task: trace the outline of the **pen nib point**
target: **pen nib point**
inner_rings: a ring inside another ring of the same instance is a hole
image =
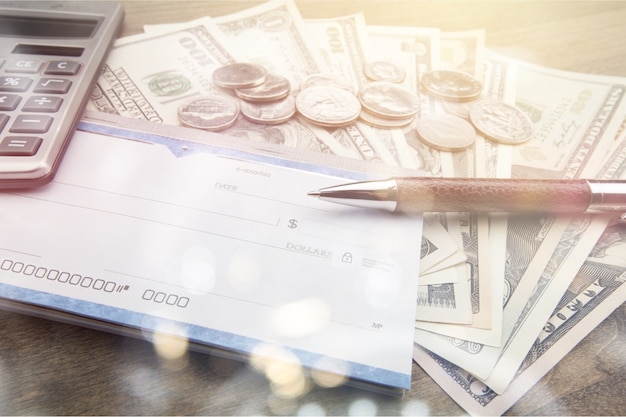
[[[308,196],[315,197],[319,197],[320,195],[320,191],[311,191],[307,193]]]

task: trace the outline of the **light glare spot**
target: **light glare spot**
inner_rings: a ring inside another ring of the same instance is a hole
[[[158,355],[165,359],[172,360],[180,358],[185,355],[188,349],[188,339],[180,334],[184,333],[179,327],[172,323],[170,322],[160,324],[152,336],[152,343]]]
[[[216,261],[215,257],[210,249],[203,247],[192,247],[184,254],[181,260],[181,281],[184,287],[191,292],[205,294],[212,290],[216,280],[215,275]]]
[[[244,291],[248,291],[257,287],[261,277],[261,269],[259,264],[255,260],[248,256],[240,255],[234,255],[229,265],[228,278],[230,284],[235,290]]]
[[[300,416],[326,416],[325,408],[316,403],[306,403],[301,406],[298,410],[297,415]]]
[[[399,297],[400,285],[400,279],[395,274],[372,271],[364,276],[359,277],[362,288],[363,294],[368,303],[377,308],[383,308],[394,304]]]
[[[328,388],[336,387],[342,385],[347,379],[348,366],[345,361],[326,357],[324,357],[317,362],[311,371],[311,375],[315,383],[321,387]]]
[[[427,405],[420,401],[411,401],[406,404],[402,407],[401,415],[406,416],[430,415],[429,408]]]
[[[291,352],[278,346],[265,344],[261,344],[254,348],[250,358],[250,364],[259,372],[263,373],[270,382],[270,385],[275,395],[281,398],[295,398],[305,393],[308,389],[309,385],[305,376],[300,362],[296,356]]]
[[[324,301],[318,298],[308,298],[286,304],[277,309],[272,318],[272,323],[275,330],[281,335],[294,338],[302,337],[322,330],[327,324],[330,318],[330,310],[328,304]]]
[[[359,415],[373,416],[377,414],[377,407],[375,403],[370,400],[366,399],[359,399],[350,404],[348,415],[353,416],[361,416]]]

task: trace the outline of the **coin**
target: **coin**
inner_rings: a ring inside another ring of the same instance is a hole
[[[361,110],[361,105],[358,99],[351,93],[338,87],[330,86],[316,86],[306,88],[299,93],[296,98],[296,109],[304,118],[317,125],[329,127],[337,127],[346,125],[357,119]]]
[[[258,102],[264,102],[278,100],[285,98],[290,93],[290,83],[288,79],[278,74],[268,74],[265,80],[265,82],[255,87],[235,89],[234,92],[240,98],[244,100]]]
[[[457,71],[447,70],[439,70],[426,73],[422,76],[421,83],[422,88],[431,94],[441,98],[460,101],[471,100],[478,98],[482,91],[482,83],[477,79],[469,74]]]
[[[438,150],[454,152],[466,149],[472,145],[475,141],[476,133],[472,125],[467,121],[457,116],[445,113],[436,113],[432,114],[423,115],[417,120],[416,127],[418,135],[422,141],[429,146]]]
[[[310,75],[302,81],[301,86],[301,90],[304,90],[306,88],[316,86],[331,86],[341,88],[353,94],[354,90],[349,80],[338,76],[319,73]]]
[[[366,77],[373,81],[384,81],[396,83],[402,82],[406,78],[406,73],[403,69],[391,62],[383,61],[376,61],[365,64],[364,73]]]
[[[469,113],[471,108],[476,101],[475,100],[469,101],[456,101],[442,100],[442,107],[449,113],[461,117],[465,119],[469,119]]]
[[[244,117],[249,120],[256,123],[268,125],[273,125],[283,123],[289,120],[296,113],[295,103],[295,99],[292,95],[277,101],[259,103],[243,101],[241,104],[241,112]]]
[[[220,131],[232,126],[235,122],[240,112],[238,102],[234,99],[229,97],[216,95],[192,99],[180,105],[178,109],[178,117],[181,123],[186,126],[211,131]]]
[[[389,82],[374,82],[364,86],[358,93],[358,97],[363,107],[372,114],[382,117],[392,119],[406,119],[413,116],[418,112],[420,107],[419,98],[409,90]]]
[[[373,127],[380,128],[384,128],[388,129],[405,127],[413,122],[414,116],[404,119],[392,119],[380,117],[369,112],[365,110],[362,110],[358,118],[365,123]]]
[[[264,83],[267,76],[267,70],[261,65],[249,63],[231,63],[218,68],[214,71],[212,76],[215,84],[220,87],[231,89],[241,89],[254,87]]]
[[[477,130],[490,139],[503,144],[515,145],[524,143],[532,138],[534,131],[533,123],[529,116],[517,107],[496,100],[488,99],[484,99],[479,101],[473,105],[470,111],[470,120]]]

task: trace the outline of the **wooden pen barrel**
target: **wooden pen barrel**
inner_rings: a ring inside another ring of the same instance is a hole
[[[397,212],[439,212],[453,211],[463,212],[467,211],[482,212],[535,212],[558,213],[580,213],[586,211],[591,202],[591,190],[586,180],[573,180],[569,181],[555,180],[504,179],[442,178],[402,178],[396,178],[397,186]]]

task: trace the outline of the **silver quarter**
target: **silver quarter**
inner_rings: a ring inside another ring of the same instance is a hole
[[[296,112],[295,103],[295,98],[292,96],[288,96],[281,100],[270,102],[253,102],[243,101],[241,104],[241,114],[247,119],[255,123],[270,125],[280,124],[288,121]]]
[[[415,115],[419,111],[420,107],[419,99],[415,94],[408,90],[395,84],[388,82],[374,82],[364,86],[358,93],[358,98],[365,109],[371,113],[380,117],[392,119],[406,119]]]
[[[265,102],[279,100],[284,98],[290,93],[290,83],[288,79],[278,74],[268,74],[266,77],[265,82],[255,87],[235,89],[234,92],[240,98],[244,100],[256,102]]]
[[[267,70],[261,65],[249,63],[231,63],[218,68],[214,71],[212,77],[215,84],[220,87],[231,89],[239,89],[255,87],[264,83],[267,76]]]
[[[496,100],[488,99],[484,99],[479,101],[473,105],[470,111],[470,120],[477,130],[490,139],[503,144],[515,145],[524,143],[531,139],[534,133],[534,126],[532,121],[528,115],[520,109],[516,107]]]
[[[406,71],[390,61],[375,61],[366,64],[364,67],[364,73],[367,78],[373,81],[384,81],[398,83],[402,82],[406,76]]]
[[[231,97],[215,95],[192,99],[180,105],[178,109],[178,117],[180,122],[186,126],[211,131],[220,131],[232,126],[235,122],[240,112],[239,106],[237,100]]]
[[[361,109],[361,105],[358,99],[351,93],[338,87],[330,86],[316,86],[306,88],[299,93],[296,98],[296,109],[304,118],[317,125],[329,127],[337,127],[349,124],[358,118]]]
[[[360,114],[359,119],[368,125],[378,128],[384,128],[388,129],[397,128],[401,128],[409,125],[415,120],[414,116],[404,119],[391,119],[378,116],[367,111],[363,109]]]
[[[345,90],[351,93],[354,93],[354,89],[351,84],[350,81],[344,78],[332,75],[325,74],[319,73],[310,75],[302,81],[300,89],[303,90],[310,87],[319,86],[331,86],[340,88]]]
[[[416,128],[419,138],[428,146],[438,150],[451,152],[460,151],[468,148],[474,144],[476,137],[476,132],[472,125],[466,120],[454,115],[446,113],[431,114],[423,115],[416,121]]]
[[[442,100],[442,107],[449,113],[461,117],[465,119],[469,119],[469,113],[471,108],[476,101],[475,100],[469,101],[458,101]]]
[[[447,70],[430,71],[424,74],[421,79],[421,86],[427,92],[438,97],[445,99],[462,101],[473,100],[479,97],[482,91],[482,83],[474,77],[466,73],[457,71]]]

